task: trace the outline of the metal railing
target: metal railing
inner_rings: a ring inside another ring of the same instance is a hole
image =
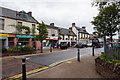
[[[112,59],[116,60],[120,60],[120,47],[106,47],[106,56]]]

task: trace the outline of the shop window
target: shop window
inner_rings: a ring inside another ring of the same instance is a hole
[[[46,42],[45,43],[44,41],[43,46],[46,47]]]
[[[4,30],[4,19],[0,19],[0,29],[3,30]]]
[[[8,40],[10,42],[14,42],[14,38],[13,37],[9,37]]]

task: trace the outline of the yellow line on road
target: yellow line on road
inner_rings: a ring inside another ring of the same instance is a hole
[[[27,75],[34,73],[39,72],[46,69],[53,67],[59,64],[76,58],[78,57],[74,57],[72,58],[71,58],[64,60],[56,62],[51,64],[47,67],[45,66],[41,68],[33,70],[26,72],[26,76]],[[22,77],[22,74],[17,74],[19,75],[14,75],[14,76],[7,78],[9,79],[10,78],[14,79]],[[86,55],[88,54],[84,54],[80,56]]]

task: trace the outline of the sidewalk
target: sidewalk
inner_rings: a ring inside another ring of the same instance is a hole
[[[27,77],[30,78],[104,78],[98,74],[95,70],[95,57],[96,59],[95,55],[94,57],[90,55],[84,55],[86,56],[82,56],[81,61],[79,62],[75,60],[69,61],[60,65],[57,66],[48,70],[38,73],[34,74],[30,76]]]

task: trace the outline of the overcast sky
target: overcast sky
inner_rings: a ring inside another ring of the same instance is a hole
[[[91,5],[92,1],[90,0],[1,0],[0,5],[0,6],[5,7],[10,9],[19,11],[23,10],[27,12],[32,11],[33,18],[34,16],[39,22],[43,21],[47,24],[54,23],[55,25],[55,26],[67,28],[71,27],[71,25],[74,21],[76,24],[76,26],[83,27],[81,26],[86,26],[88,32],[91,33],[93,32],[93,27],[90,22],[92,19],[93,21],[93,16],[96,16],[98,12],[96,7],[92,7]]]

